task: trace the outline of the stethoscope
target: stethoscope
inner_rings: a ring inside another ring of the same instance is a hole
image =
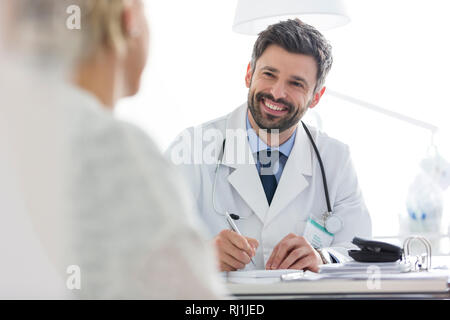
[[[343,226],[343,222],[341,218],[337,216],[332,214],[327,183],[326,176],[322,160],[320,154],[312,136],[309,130],[305,124],[301,121],[303,127],[312,145],[318,160],[321,172],[324,190],[325,197],[327,206],[327,211],[322,216],[324,226],[329,232],[333,234],[341,230]],[[226,216],[226,214],[222,213],[217,209],[215,201],[216,186],[217,180],[217,175],[219,167],[223,163],[223,159],[226,141],[224,138],[221,152],[218,158],[215,170],[213,186],[212,194],[212,198],[213,208],[216,213],[222,216]],[[230,213],[229,215],[233,220],[246,219],[245,217],[240,217],[239,215]]]

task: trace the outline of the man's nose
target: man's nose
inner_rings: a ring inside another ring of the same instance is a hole
[[[276,100],[287,97],[286,96],[286,92],[284,84],[280,81],[277,81],[273,86],[271,90],[271,93],[275,100]]]

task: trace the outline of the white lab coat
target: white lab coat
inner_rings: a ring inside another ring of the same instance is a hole
[[[226,293],[217,269],[212,248],[203,233],[197,217],[189,211],[193,202],[185,192],[180,178],[146,134],[132,125],[116,120],[111,113],[106,111],[94,96],[63,82],[58,78],[45,77],[43,72],[34,73],[26,71],[21,78],[12,81],[2,95],[6,102],[0,109],[0,150],[12,161],[0,161],[0,172],[9,172],[5,179],[0,179],[0,200],[5,198],[8,202],[0,202],[0,229],[10,231],[0,233],[1,261],[0,266],[0,297],[8,299],[23,298],[41,298],[132,299],[209,299],[225,297]],[[73,271],[67,272],[68,266],[78,266],[80,271],[81,289],[77,289]]]
[[[166,154],[181,168],[185,175],[197,201],[198,211],[209,227],[212,236],[229,227],[224,217],[216,213],[213,207],[212,194],[218,150],[222,149],[223,137],[227,137],[223,158],[223,163],[218,170],[215,198],[218,211],[238,214],[242,218],[236,224],[243,235],[257,239],[260,243],[254,259],[257,269],[263,269],[275,246],[289,233],[303,235],[309,215],[319,218],[327,209],[319,163],[309,140],[303,128],[299,126],[293,148],[286,164],[270,207],[267,201],[254,161],[239,164],[236,156],[227,157],[232,153],[245,154],[245,159],[253,159],[247,137],[239,134],[235,144],[227,142],[233,140],[233,132],[246,129],[247,104],[244,104],[228,115],[195,128],[189,128],[180,135],[169,148]],[[371,238],[371,220],[358,185],[357,177],[350,157],[349,148],[344,144],[313,128],[309,128],[317,145],[322,158],[327,178],[330,200],[333,213],[343,220],[343,229],[335,235],[332,245],[337,253],[346,253],[354,236]],[[205,155],[205,151],[213,140],[210,133],[212,129],[217,129],[215,162]],[[201,148],[196,147],[195,141],[202,132],[209,132]],[[189,158],[194,162],[198,160],[208,158],[208,164],[188,164],[185,160]],[[188,152],[190,156],[182,155],[184,162],[180,164],[180,156],[181,152]],[[252,264],[248,264],[246,269],[253,269]],[[185,139],[192,136],[191,142]]]

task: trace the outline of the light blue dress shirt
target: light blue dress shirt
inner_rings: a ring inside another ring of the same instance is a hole
[[[287,141],[278,147],[270,147],[261,140],[251,126],[247,114],[246,118],[246,122],[247,134],[250,147],[253,154],[255,158],[256,165],[259,173],[260,172],[261,164],[256,155],[260,151],[266,150],[268,149],[273,150],[277,150],[285,156],[280,156],[278,171],[274,173],[278,184],[279,182],[284,168],[288,158],[292,150],[295,140],[297,129]]]

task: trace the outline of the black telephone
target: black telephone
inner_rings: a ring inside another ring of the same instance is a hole
[[[358,237],[353,237],[352,243],[359,247],[362,250],[349,250],[348,252],[350,257],[359,262],[394,262],[402,258],[403,249],[399,247],[388,243],[377,241],[363,239]]]

